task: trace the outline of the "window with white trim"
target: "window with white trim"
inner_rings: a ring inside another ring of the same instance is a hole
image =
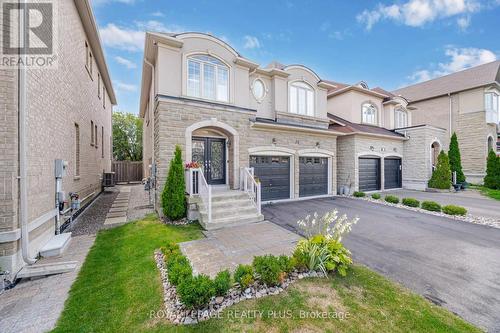
[[[402,109],[398,108],[396,109],[395,110],[395,128],[401,128],[408,127],[408,115],[406,111]]]
[[[206,55],[196,55],[188,58],[187,63],[187,94],[188,96],[201,98],[225,102],[229,102],[229,68],[221,61],[214,57]]]
[[[493,92],[488,92],[490,93],[485,93],[485,107],[486,111],[493,111],[498,112],[499,110],[499,95]]]
[[[377,110],[375,106],[373,104],[369,103],[364,103],[362,106],[362,122],[368,124],[376,124],[377,114]]]
[[[295,82],[290,85],[289,98],[290,112],[293,113],[303,115],[314,116],[315,112],[314,108],[315,102],[315,96],[314,91],[311,86],[303,82]]]

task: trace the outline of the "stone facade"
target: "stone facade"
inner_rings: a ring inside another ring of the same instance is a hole
[[[261,152],[275,152],[279,154],[285,152],[291,157],[292,165],[292,180],[293,198],[299,198],[299,156],[325,152],[331,154],[330,168],[332,193],[336,188],[336,136],[329,133],[316,133],[312,130],[290,128],[286,129],[280,128],[278,124],[275,128],[261,128],[254,122],[255,112],[238,111],[224,106],[213,106],[209,107],[193,102],[187,102],[172,100],[160,100],[157,106],[155,114],[156,123],[155,148],[155,156],[157,167],[157,203],[160,203],[159,199],[165,183],[168,167],[176,145],[182,148],[184,161],[191,161],[191,156],[186,156],[189,152],[190,139],[186,136],[188,127],[201,122],[207,122],[221,123],[230,127],[237,132],[237,137],[221,127],[211,126],[199,128],[197,131],[210,129],[217,131],[227,138],[228,146],[227,166],[229,186],[234,189],[239,188],[239,168],[249,167],[249,155],[257,155]],[[235,169],[235,159],[238,163]]]
[[[351,193],[359,190],[359,157],[376,157],[381,159],[380,168],[381,166],[381,190],[384,190],[384,158],[389,157],[398,157],[403,158],[404,138],[386,138],[357,134],[337,138],[338,156],[338,175],[337,180],[338,186],[348,186]]]
[[[427,184],[432,175],[432,166],[431,147],[434,142],[438,143],[441,148],[447,150],[448,148],[445,144],[448,140],[446,130],[430,126],[419,126],[411,128],[396,130],[408,138],[403,147],[403,187],[408,189],[423,190],[427,189]]]
[[[91,76],[86,67],[86,46],[87,36],[80,16],[74,1],[59,1],[58,8],[59,37],[58,42],[58,68],[50,70],[44,69],[28,69],[27,74],[27,104],[28,210],[28,223],[53,209],[55,205],[55,192],[54,159],[65,159],[69,164],[66,176],[63,180],[63,189],[68,197],[69,192],[78,192],[81,199],[99,194],[101,187],[101,179],[103,171],[111,171],[111,121],[112,107],[109,94],[103,88],[103,82],[98,83],[99,66],[94,62]],[[21,256],[19,235],[18,204],[18,140],[17,121],[18,117],[17,100],[17,82],[16,71],[0,71],[0,92],[2,99],[0,146],[0,267],[15,273],[24,264]],[[36,256],[40,248],[54,235],[55,229],[54,219],[50,219],[30,232],[30,256]],[[76,165],[76,133],[75,124],[79,125],[80,157],[79,175],[75,175]],[[96,144],[91,144],[91,122],[94,132],[97,125]]]

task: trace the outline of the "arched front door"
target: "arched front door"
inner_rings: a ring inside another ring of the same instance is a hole
[[[192,142],[192,161],[199,163],[204,171],[204,175],[208,184],[226,184],[226,140],[222,138],[204,137],[193,137]]]

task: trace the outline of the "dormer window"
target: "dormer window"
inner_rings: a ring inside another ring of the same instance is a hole
[[[407,112],[404,109],[398,108],[396,109],[395,110],[395,128],[401,128],[408,127],[408,116]]]
[[[227,66],[217,58],[205,55],[198,55],[187,58],[187,92],[188,96],[225,102],[229,102],[229,70]]]
[[[369,103],[364,103],[362,106],[362,122],[368,124],[376,124],[376,122],[377,114],[376,116],[377,111],[376,107],[373,104]]]
[[[313,88],[304,82],[295,82],[290,85],[290,90],[289,94],[290,100],[289,104],[290,106],[290,112],[293,113],[303,115],[314,116],[315,110],[314,112],[315,99],[314,92]]]

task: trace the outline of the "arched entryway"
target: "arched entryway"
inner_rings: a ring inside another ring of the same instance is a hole
[[[438,157],[441,150],[441,145],[438,141],[434,141],[431,145],[431,161],[432,171],[434,171],[437,165]]]
[[[239,155],[239,137],[237,131],[230,126],[215,119],[194,123],[186,129],[186,161],[198,162],[203,168],[205,177],[208,183],[212,185],[228,185],[234,189],[238,183]]]
[[[488,148],[487,152],[489,153],[490,150],[494,150],[496,149],[495,144],[495,142],[493,136],[489,135],[491,136],[488,136],[487,147]]]

